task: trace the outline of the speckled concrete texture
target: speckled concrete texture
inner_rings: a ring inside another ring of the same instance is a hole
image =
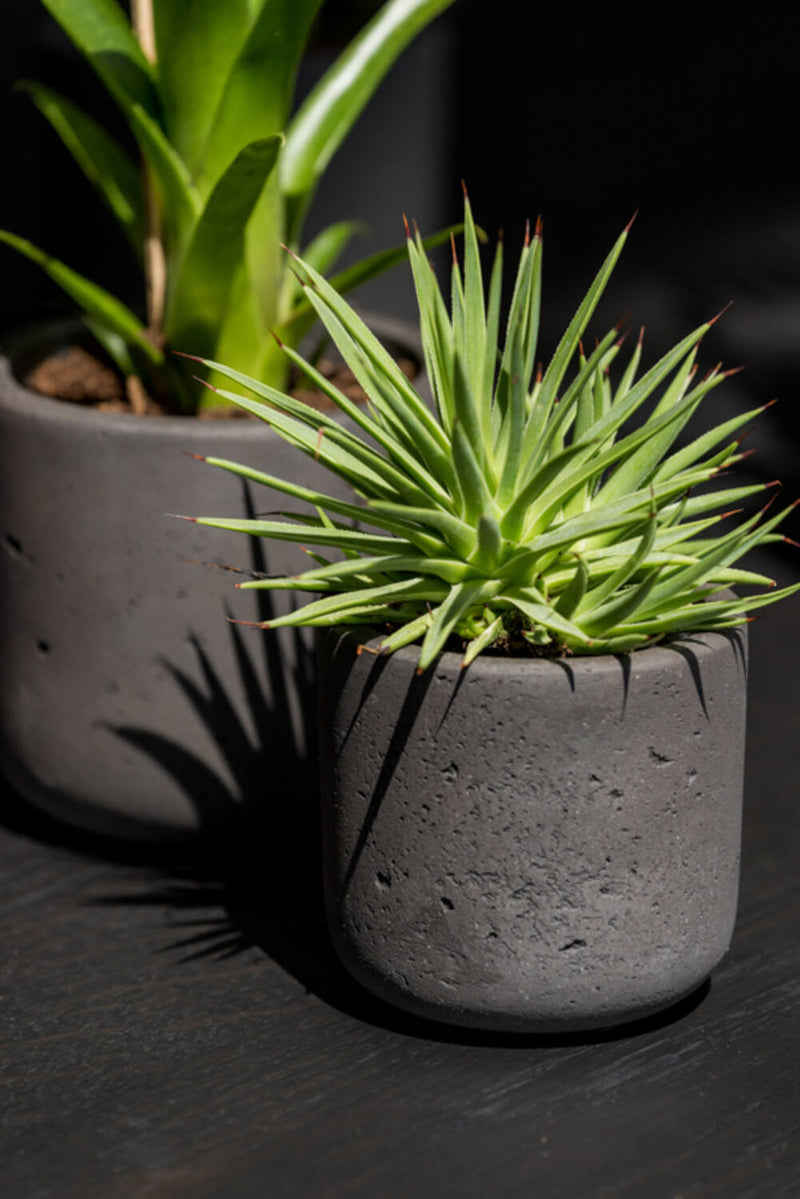
[[[700,985],[726,952],[733,929],[738,887],[745,719],[746,631],[693,636],[629,655],[552,661],[481,657],[465,672],[457,655],[445,654],[424,676],[415,677],[415,647],[386,658],[356,652],[358,634],[331,632],[320,637],[321,765],[328,917],[337,950],[352,973],[376,994],[419,1015],[478,1028],[543,1032],[610,1026],[659,1011]]]
[[[285,609],[289,599],[234,590],[238,575],[197,564],[215,563],[282,574],[306,568],[299,548],[243,537],[174,519],[168,513],[239,517],[285,508],[285,497],[193,460],[191,453],[226,458],[330,490],[328,472],[288,447],[260,421],[127,416],[104,413],[36,395],[19,385],[5,357],[0,362],[0,740],[3,771],[26,797],[60,818],[92,831],[143,840],[171,839],[232,825],[246,809],[314,785],[314,771],[308,759],[308,732],[313,733],[313,636],[290,629],[268,634],[231,625],[225,616],[257,622]],[[61,344],[75,325],[18,336],[8,350],[22,361],[36,346]],[[390,339],[403,331],[394,323],[383,323]]]

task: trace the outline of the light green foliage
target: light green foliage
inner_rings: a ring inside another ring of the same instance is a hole
[[[333,562],[314,552],[314,566],[297,577],[254,579],[240,586],[323,593],[304,606],[268,626],[361,623],[389,629],[381,645],[386,652],[421,639],[420,670],[429,666],[453,634],[467,642],[465,665],[506,632],[561,646],[576,654],[623,653],[677,633],[728,628],[746,621],[746,614],[797,589],[772,590],[772,580],[734,565],[754,546],[781,539],[775,530],[787,511],[749,516],[732,525],[727,509],[764,488],[758,485],[710,490],[702,486],[740,459],[737,432],[762,409],[746,412],[676,448],[676,440],[705,396],[727,377],[719,367],[698,378],[696,352],[712,321],[699,326],[647,371],[640,371],[641,338],[614,382],[622,342],[614,328],[586,355],[580,341],[625,242],[627,230],[618,238],[544,371],[536,370],[542,246],[540,231],[525,237],[503,339],[499,335],[502,248],[499,244],[486,297],[475,227],[466,201],[464,270],[454,260],[450,302],[445,301],[418,235],[407,242],[419,302],[423,348],[435,399],[435,415],[358,316],[310,264],[298,263],[309,301],[367,394],[370,404],[360,408],[307,365],[306,371],[358,428],[353,432],[271,388],[215,363],[207,364],[259,397],[255,401],[227,391],[220,393],[265,420],[281,437],[352,485],[363,504],[345,502],[224,460],[207,461],[314,506],[316,516],[293,515],[292,521],[198,518],[201,524],[341,551],[344,560]],[[721,594],[734,583],[757,589],[741,599]]]
[[[296,113],[291,115],[297,71],[322,0],[132,0],[133,26],[117,0],[42,0],[100,77],[128,123],[144,168],[94,120],[70,101],[39,82],[21,84],[100,193],[130,241],[147,277],[148,315],[144,323],[119,300],[20,236],[0,230],[0,240],[34,261],[56,281],[84,313],[96,334],[126,373],[133,367],[152,390],[170,386],[179,402],[188,396],[184,365],[167,354],[169,348],[230,362],[279,386],[285,385],[287,365],[268,332],[277,328],[283,340],[295,346],[309,329],[314,316],[286,263],[281,242],[296,250],[302,245],[303,221],[325,168],[400,53],[419,32],[455,0],[388,0],[326,73]],[[329,273],[357,226],[343,221],[306,249],[319,270]],[[332,280],[339,289],[353,288],[399,260],[404,251],[402,247],[369,257]],[[209,391],[200,403],[215,403]]]

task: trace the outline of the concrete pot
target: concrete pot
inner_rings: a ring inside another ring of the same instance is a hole
[[[380,997],[421,1016],[483,1029],[552,1032],[611,1026],[655,1013],[698,988],[727,951],[734,924],[738,884],[745,721],[746,634],[738,631],[690,637],[625,656],[546,661],[481,657],[465,672],[457,655],[447,653],[423,676],[415,677],[416,648],[384,658],[357,652],[358,634],[333,632],[320,639],[321,757],[327,907],[334,944],[352,974]]]
[[[309,637],[290,630],[268,636],[227,623],[226,613],[250,620],[265,619],[281,602],[234,591],[235,575],[186,562],[213,562],[285,573],[305,566],[297,547],[251,541],[167,517],[169,512],[239,516],[285,508],[287,499],[189,459],[187,452],[230,458],[331,489],[327,473],[291,450],[261,422],[111,415],[42,397],[21,386],[12,366],[48,352],[76,331],[73,326],[27,333],[8,343],[9,357],[0,359],[0,611],[0,741],[3,772],[23,795],[52,814],[94,832],[147,840],[172,839],[229,825],[250,805],[261,805],[309,784],[308,733],[314,723],[306,711],[314,671]],[[377,322],[377,331],[414,352],[415,338],[403,325]]]

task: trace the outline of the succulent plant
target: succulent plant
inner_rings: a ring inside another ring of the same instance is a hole
[[[742,457],[738,433],[762,408],[740,414],[688,441],[678,437],[705,397],[732,372],[716,367],[698,378],[697,351],[713,320],[701,324],[645,372],[640,372],[641,336],[614,382],[611,373],[624,339],[614,327],[588,353],[580,341],[627,238],[627,228],[616,241],[544,370],[536,367],[542,251],[541,225],[525,237],[501,345],[502,242],[498,244],[486,294],[470,204],[465,198],[464,270],[454,256],[449,305],[444,299],[418,233],[407,241],[420,312],[422,341],[436,408],[432,411],[362,321],[310,263],[295,261],[308,298],[369,398],[357,406],[307,364],[302,367],[357,428],[350,428],[216,362],[210,365],[259,399],[224,391],[222,395],[266,421],[282,438],[352,485],[361,502],[348,502],[222,459],[205,461],[313,506],[284,520],[193,518],[205,525],[315,546],[310,569],[294,577],[249,579],[238,586],[322,593],[304,606],[263,626],[366,624],[383,631],[383,652],[420,640],[419,670],[425,670],[454,637],[464,645],[464,665],[503,637],[573,654],[621,653],[685,632],[728,628],[748,620],[748,613],[797,589],[773,590],[773,580],[734,564],[754,546],[781,539],[776,530],[786,512],[758,512],[731,524],[731,509],[765,485],[703,487]],[[726,592],[735,583],[757,589],[743,598]],[[342,561],[327,561],[318,550],[340,550]],[[288,359],[303,365],[296,351],[286,345]]]
[[[103,126],[68,99],[38,82],[22,84],[108,205],[144,268],[148,317],[145,322],[118,299],[22,237],[0,230],[0,240],[32,259],[77,303],[93,333],[126,376],[163,390],[164,376],[178,406],[196,407],[197,391],[165,348],[172,346],[203,356],[222,358],[279,386],[285,386],[287,364],[267,332],[276,327],[285,341],[297,345],[313,321],[313,312],[286,266],[280,243],[300,247],[304,219],[325,168],[396,58],[414,37],[454,0],[386,0],[290,118],[297,69],[323,0],[132,0],[130,23],[117,0],[42,0],[100,77],[127,122],[144,164],[143,169]],[[326,229],[305,248],[305,258],[320,271],[330,271],[357,228],[345,220]],[[368,258],[334,278],[335,287],[346,291],[405,258],[403,245]]]

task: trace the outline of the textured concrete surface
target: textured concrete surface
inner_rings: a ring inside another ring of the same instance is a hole
[[[337,949],[352,972],[378,995],[421,1015],[484,1028],[544,1031],[611,1025],[656,1011],[697,987],[724,955],[733,930],[738,883],[745,712],[745,634],[707,634],[622,657],[520,662],[484,657],[461,673],[457,655],[443,655],[436,667],[417,679],[414,647],[386,659],[354,654],[355,636],[330,634],[321,642],[323,811],[329,920]]]
[[[235,591],[237,575],[196,564],[211,562],[278,574],[304,569],[308,562],[296,546],[263,542],[173,519],[168,513],[238,517],[286,509],[286,497],[190,459],[192,453],[231,459],[329,491],[337,485],[321,467],[288,447],[260,421],[123,416],[102,413],[36,395],[19,385],[6,358],[0,360],[0,645],[4,667],[0,679],[0,743],[4,771],[23,794],[53,814],[93,831],[138,838],[164,838],[230,824],[243,808],[308,785],[307,734],[313,727],[311,636],[286,629],[269,635],[229,624],[225,616],[258,621],[287,608],[289,597]],[[35,345],[39,335],[19,338],[10,348],[19,356]],[[413,338],[406,327],[384,321],[386,335]],[[69,330],[61,328],[48,338],[55,344]]]

